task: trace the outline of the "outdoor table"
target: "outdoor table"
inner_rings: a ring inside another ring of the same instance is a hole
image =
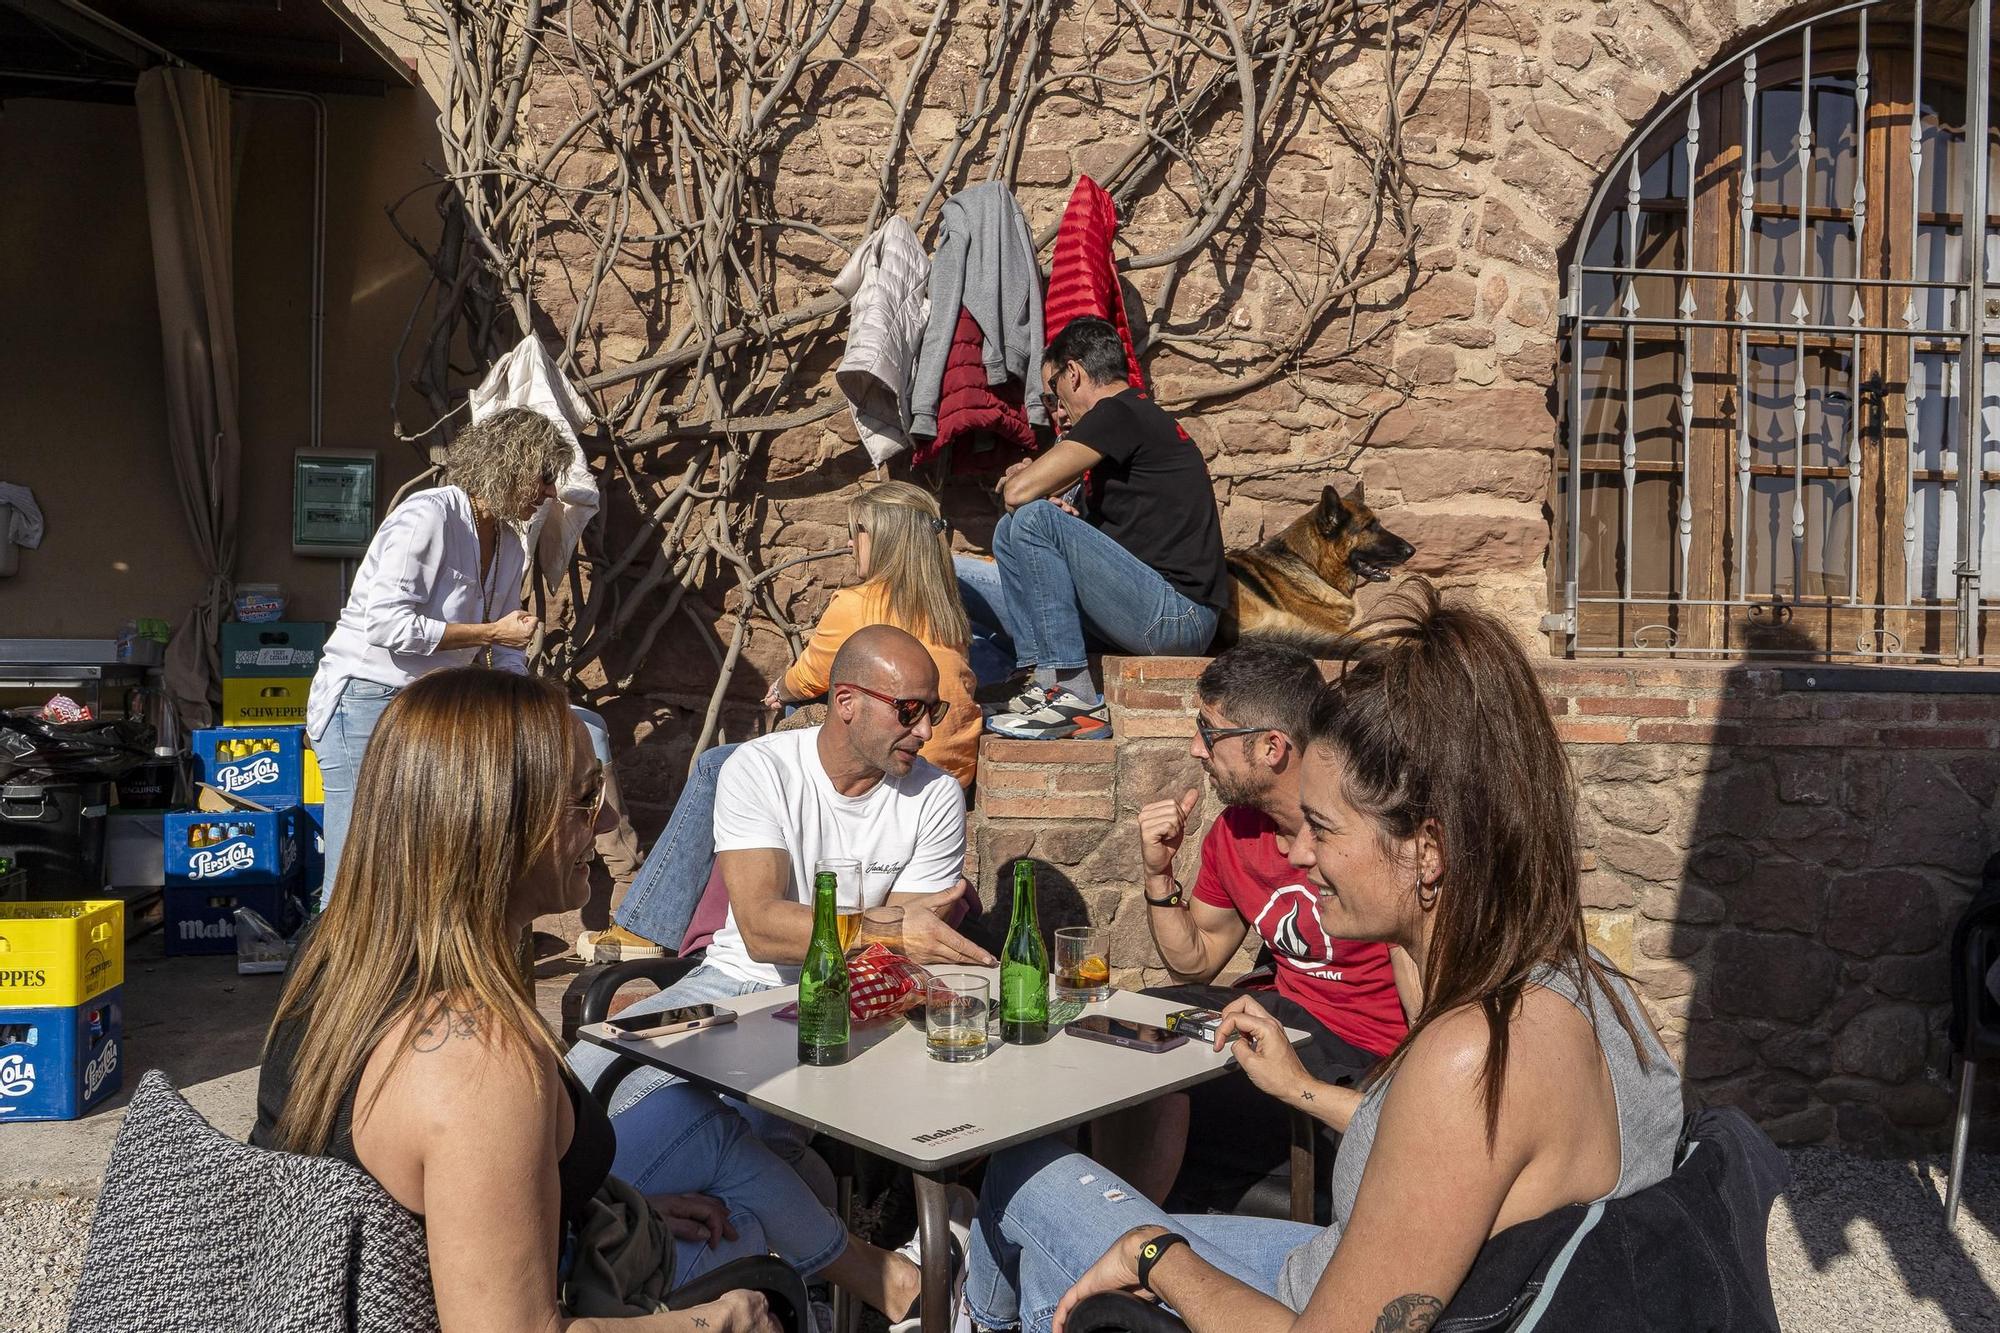
[[[946,1333],[949,1323],[950,1258],[945,1185],[961,1164],[1220,1076],[1234,1066],[1234,1056],[1195,1039],[1167,1052],[1146,1053],[1056,1032],[1036,1046],[1007,1045],[990,1038],[987,1058],[954,1065],[929,1058],[923,1030],[902,1020],[853,1028],[848,1062],[832,1067],[801,1066],[797,1059],[797,1025],[773,1014],[796,999],[795,985],[735,998],[726,1004],[739,1015],[733,1023],[655,1039],[633,1039],[602,1025],[584,1026],[579,1037],[912,1169],[919,1208],[923,1333]],[[1295,1221],[1313,1218],[1313,1130],[1309,1116],[1291,1114],[1291,1212]],[[1177,1003],[1119,990],[1084,1011],[1159,1025]],[[990,978],[998,996],[998,969],[965,968]],[[1285,1029],[1294,1046],[1310,1040],[1306,1032]]]

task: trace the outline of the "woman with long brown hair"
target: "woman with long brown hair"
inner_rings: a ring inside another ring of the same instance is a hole
[[[1429,582],[1407,580],[1318,699],[1302,749],[1302,827],[1288,854],[1316,888],[1328,936],[1402,946],[1422,975],[1422,1003],[1406,1037],[1358,1091],[1312,1080],[1273,1019],[1247,996],[1229,1007],[1215,1045],[1229,1043],[1256,1086],[1343,1133],[1331,1180],[1333,1226],[1223,1216],[1169,1217],[1090,1162],[1047,1142],[1000,1154],[989,1168],[965,1293],[975,1323],[1058,1333],[1075,1302],[1100,1291],[1146,1290],[1173,1308],[1195,1333],[1281,1333],[1430,1328],[1492,1235],[1570,1204],[1627,1196],[1670,1174],[1682,1113],[1679,1076],[1623,975],[1588,947],[1580,901],[1574,783],[1536,677],[1509,629],[1487,613],[1445,605]]]
[[[595,1328],[593,1320],[560,1321],[559,1268],[596,1189],[614,1172],[648,1197],[674,1237],[671,1282],[677,1287],[732,1258],[775,1251],[805,1274],[821,1273],[867,1302],[902,1313],[914,1298],[919,1277],[910,1261],[852,1239],[803,1184],[719,1099],[681,1084],[654,1113],[672,1118],[675,1132],[619,1145],[604,1111],[569,1074],[515,963],[515,944],[536,916],[576,909],[587,897],[593,833],[604,820],[602,774],[586,732],[553,684],[470,666],[431,673],[409,683],[389,706],[362,759],[349,847],[330,903],[295,962],[267,1039],[253,1142],[272,1149],[341,1158],[367,1171],[401,1204],[424,1219],[438,1313],[444,1330]],[[703,1307],[618,1322],[661,1333],[770,1333],[775,1327],[760,1298],[740,1293]]]

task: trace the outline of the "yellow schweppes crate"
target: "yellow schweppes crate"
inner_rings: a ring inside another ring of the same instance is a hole
[[[0,1007],[78,1006],[122,983],[124,960],[123,902],[117,899],[59,902],[0,904]]]
[[[323,776],[316,753],[309,748],[305,754],[305,765],[304,792],[301,803],[310,806],[324,805]]]
[[[310,677],[239,677],[222,681],[222,725],[227,726],[237,725],[260,726],[300,725],[304,723],[311,681]]]

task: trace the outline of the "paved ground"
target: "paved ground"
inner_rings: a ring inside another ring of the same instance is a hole
[[[1791,1152],[1794,1185],[1774,1211],[1769,1232],[1770,1267],[1780,1316],[1788,1330],[1993,1330],[2000,1333],[2000,1153],[1975,1154],[1969,1167],[1958,1231],[1949,1237],[1942,1227],[1943,1162],[1864,1159],[1821,1148]],[[281,979],[236,976],[232,960],[163,959],[157,935],[136,943],[128,962],[125,1090],[129,1091],[145,1068],[162,1068],[213,1123],[240,1138],[254,1116],[255,1058]],[[92,1198],[120,1118],[123,1096],[111,1109],[74,1124],[0,1126],[0,1333],[43,1333],[63,1328],[68,1299],[80,1269]],[[538,997],[551,1022],[571,968],[544,962]]]

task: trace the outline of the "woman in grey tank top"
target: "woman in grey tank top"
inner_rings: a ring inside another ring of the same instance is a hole
[[[1430,1329],[1491,1235],[1570,1204],[1624,1197],[1670,1174],[1682,1113],[1679,1075],[1624,978],[1587,944],[1579,893],[1574,784],[1537,679],[1509,629],[1487,613],[1445,605],[1427,580],[1407,580],[1318,700],[1302,747],[1303,829],[1287,851],[1320,891],[1320,917],[1330,937],[1399,944],[1418,965],[1424,993],[1408,1037],[1359,1092],[1309,1078],[1275,1021],[1247,996],[1229,1007],[1220,1035],[1258,1088],[1342,1131],[1333,1173],[1331,1227],[1216,1215],[1170,1217],[1091,1161],[1051,1141],[1006,1151],[990,1164],[970,1256],[965,1300],[977,1326],[1049,1333],[1081,1298],[1106,1290],[1147,1290],[1177,1311],[1195,1333],[1320,1333]]]

